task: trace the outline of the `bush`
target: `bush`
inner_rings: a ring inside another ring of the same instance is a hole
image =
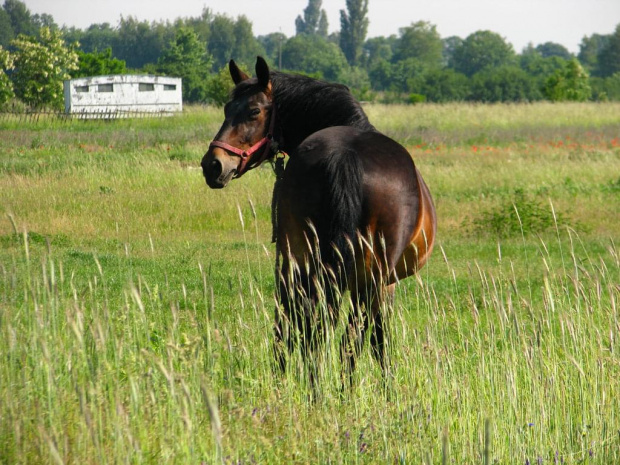
[[[60,31],[43,27],[40,31],[40,39],[29,36],[21,35],[10,43],[16,49],[13,55],[15,70],[11,76],[16,95],[27,104],[37,108],[50,107],[59,109],[63,107],[64,98],[63,91],[63,81],[70,78],[70,72],[78,68],[78,56],[72,47],[67,47]]]
[[[482,213],[481,217],[472,221],[474,231],[478,233],[488,233],[503,237],[511,237],[521,235],[537,234],[547,231],[555,226],[568,226],[568,221],[564,214],[559,212],[553,212],[550,206],[544,205],[539,201],[526,195],[522,189],[516,189],[510,201],[499,205],[494,209]]]
[[[412,94],[409,94],[408,100],[410,104],[424,103],[426,101],[426,97],[423,95],[414,93],[410,93]]]
[[[11,56],[8,51],[4,50],[0,45],[0,107],[4,106],[8,101],[14,97],[13,86],[5,71],[13,70],[13,61]]]

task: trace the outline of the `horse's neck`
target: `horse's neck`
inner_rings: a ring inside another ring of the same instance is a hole
[[[347,102],[325,101],[320,104],[311,104],[286,97],[281,99],[276,94],[277,116],[277,126],[280,132],[281,148],[288,153],[294,152],[298,145],[310,135],[322,129],[335,126],[351,126],[366,130],[374,130],[363,111],[356,105],[353,99]],[[351,107],[349,112],[347,106]]]
[[[362,129],[371,130],[375,128],[366,120],[353,120],[349,118],[334,119],[333,114],[328,107],[322,107],[312,113],[305,111],[301,111],[295,108],[286,108],[278,109],[279,126],[280,128],[281,145],[284,151],[291,153],[309,136],[314,133],[328,127],[339,126],[353,126]]]

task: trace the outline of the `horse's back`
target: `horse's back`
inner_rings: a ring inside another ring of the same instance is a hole
[[[340,221],[345,234],[355,242],[355,231],[359,231],[370,247],[358,246],[357,265],[368,269],[381,267],[383,272],[389,274],[391,280],[413,274],[419,267],[420,234],[427,237],[434,232],[434,212],[428,191],[417,171],[410,155],[404,147],[388,137],[376,131],[362,131],[352,127],[342,126],[326,128],[311,135],[292,154],[286,169],[284,185],[280,202],[287,231],[282,231],[288,236],[298,236],[297,240],[287,237],[288,246],[295,242],[302,255],[310,250],[299,237],[308,227],[305,220],[310,220],[321,239],[320,231],[334,231],[334,222]],[[340,195],[348,204],[336,212],[338,199],[330,198],[339,195],[330,180],[344,190]],[[424,256],[430,253],[427,239],[423,239],[427,250]],[[334,175],[335,169],[345,173],[339,177]],[[433,220],[431,225],[425,223],[429,219]],[[336,158],[337,163],[329,163]]]

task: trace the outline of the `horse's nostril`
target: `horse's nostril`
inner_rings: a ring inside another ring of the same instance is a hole
[[[204,160],[202,164],[203,172],[204,175],[209,177],[213,179],[218,177],[222,172],[222,165],[220,161],[215,158],[210,159],[212,160]]]

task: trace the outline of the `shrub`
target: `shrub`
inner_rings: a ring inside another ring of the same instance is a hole
[[[475,233],[490,233],[502,237],[508,237],[517,236],[523,233],[527,235],[542,233],[552,228],[556,225],[561,226],[568,225],[568,221],[563,213],[553,211],[550,206],[544,205],[538,200],[527,196],[522,189],[516,189],[511,199],[507,202],[499,205],[494,209],[482,213],[481,217],[472,221]]]

